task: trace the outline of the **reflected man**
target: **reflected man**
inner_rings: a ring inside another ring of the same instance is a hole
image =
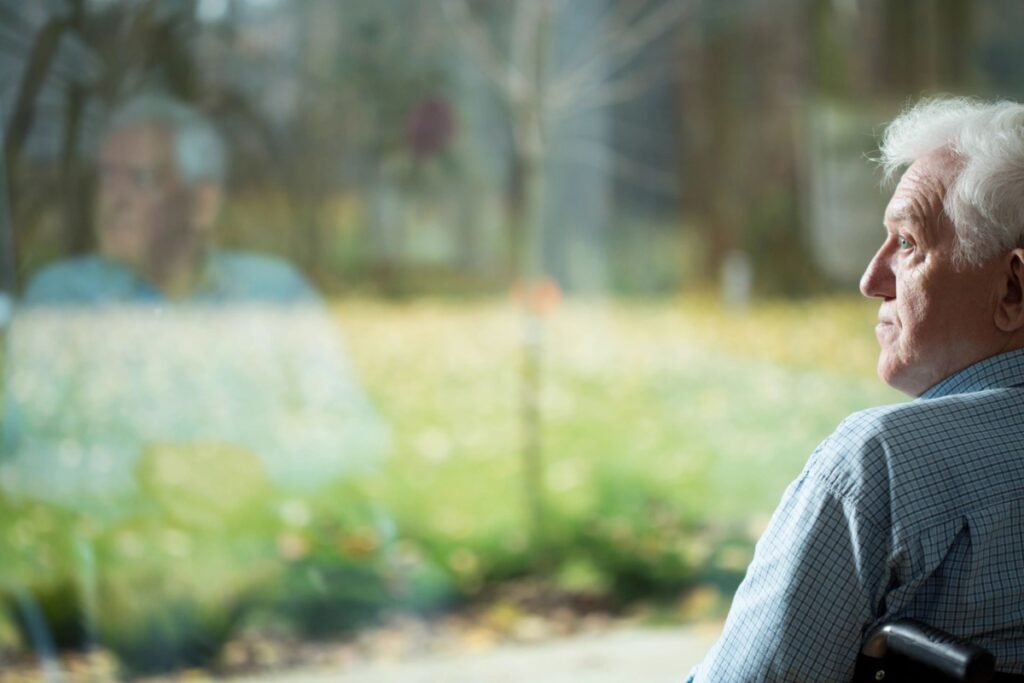
[[[221,204],[228,155],[216,129],[193,108],[163,95],[149,94],[133,98],[114,112],[100,148],[96,253],[51,265],[31,280],[11,331],[5,412],[6,461],[0,469],[0,481],[8,491],[51,500],[108,499],[136,492],[139,478],[166,467],[168,458],[197,458],[190,466],[227,468],[225,463],[257,460],[259,469],[277,486],[312,486],[372,464],[384,451],[387,433],[347,364],[338,330],[317,293],[294,268],[277,259],[213,247],[211,235]]]
[[[860,280],[863,295],[878,299],[879,377],[917,400],[855,413],[818,447],[777,508],[734,599],[723,634],[691,678],[699,682],[792,681],[851,681],[863,638],[877,623],[910,617],[976,642],[994,653],[998,671],[1024,672],[1024,413],[1024,106],[1008,102],[989,104],[959,98],[920,102],[888,126],[881,147],[883,166],[891,176],[904,171],[884,214],[885,239]]]

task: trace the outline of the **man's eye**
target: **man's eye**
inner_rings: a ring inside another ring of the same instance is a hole
[[[898,238],[898,245],[900,250],[908,250],[912,248],[913,244],[908,240],[904,237],[900,236]]]

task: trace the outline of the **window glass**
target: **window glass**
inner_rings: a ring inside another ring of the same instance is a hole
[[[815,445],[850,411],[901,399],[875,378],[874,304],[856,297],[856,282],[879,240],[884,193],[870,161],[880,125],[922,92],[1020,98],[1020,5],[1014,2],[671,0],[51,0],[0,0],[0,322],[3,366],[0,482],[0,669],[49,676],[85,671],[101,679],[159,675],[284,676],[295,669],[358,672],[382,659],[408,660],[657,624],[717,623],[741,577],[766,518]],[[679,680],[693,662],[665,647],[666,680]]]

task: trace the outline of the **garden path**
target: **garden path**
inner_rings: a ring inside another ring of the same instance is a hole
[[[717,636],[720,626],[715,624],[668,628],[628,627],[601,633],[579,635],[535,644],[505,644],[481,651],[446,654],[436,653],[405,661],[364,663],[344,670],[308,670],[274,675],[275,683],[519,683],[624,683],[635,681],[650,683],[681,683],[693,665],[698,662]],[[238,678],[235,683],[263,680],[267,678]]]

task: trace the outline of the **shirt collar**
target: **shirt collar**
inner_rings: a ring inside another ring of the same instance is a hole
[[[954,394],[967,393],[997,388],[1003,388],[1018,385],[1024,385],[1024,348],[994,356],[978,362],[941,381],[923,393],[919,399],[930,399]]]
[[[167,300],[166,295],[160,290],[148,281],[123,264],[100,254],[99,258],[106,264],[107,272],[119,272],[125,280],[125,293],[135,299],[148,300]],[[180,299],[187,302],[199,296],[216,292],[219,284],[216,265],[217,255],[216,250],[211,248],[204,251],[198,275],[194,287]]]

